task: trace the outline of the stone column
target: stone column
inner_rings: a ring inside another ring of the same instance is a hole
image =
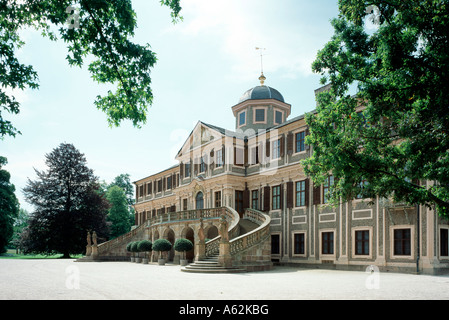
[[[90,232],[88,232],[87,235],[87,239],[86,252],[86,256],[91,256],[92,251],[91,236]]]
[[[196,244],[196,250],[195,261],[198,261],[205,258],[206,257],[205,242],[205,236],[204,229],[203,220],[204,219],[200,218],[200,225],[199,229],[198,234],[199,241]]]
[[[91,255],[93,259],[99,258],[98,257],[98,251],[97,240],[97,236],[95,231],[93,231],[92,237],[93,245],[91,247]]]

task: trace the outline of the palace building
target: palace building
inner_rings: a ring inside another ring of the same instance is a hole
[[[326,203],[326,195],[333,183],[332,175],[323,185],[315,186],[305,174],[300,161],[313,154],[313,147],[305,144],[308,128],[303,115],[290,118],[291,107],[279,91],[265,84],[265,78],[262,73],[259,85],[246,91],[231,109],[235,119],[235,130],[229,130],[199,121],[175,157],[179,164],[134,182],[136,187],[135,222],[137,228],[147,227],[145,237],[151,240],[164,237],[172,242],[179,237],[187,237],[195,243],[195,250],[188,255],[192,263],[199,255],[206,256],[207,252],[200,253],[198,233],[200,225],[192,213],[217,208],[228,208],[241,219],[240,231],[230,236],[240,239],[240,247],[250,247],[250,237],[243,239],[243,235],[252,230],[260,230],[262,225],[266,223],[266,237],[261,233],[257,237],[263,244],[251,252],[240,249],[239,261],[246,261],[245,255],[251,255],[255,262],[262,255],[265,264],[295,265],[299,267],[313,267],[364,270],[369,266],[375,266],[381,271],[416,272],[433,274],[445,271],[449,266],[449,224],[432,210],[422,206],[410,206],[381,199],[353,199],[333,208]],[[211,221],[206,224],[206,238],[211,239],[219,236],[217,223]],[[246,225],[242,222],[249,219],[248,213],[263,213],[263,222],[257,223],[254,218]],[[161,227],[163,223],[173,223],[177,220],[179,227]],[[177,252],[171,252],[171,260],[176,261]]]

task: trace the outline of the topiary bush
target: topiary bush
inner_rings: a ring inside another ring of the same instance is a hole
[[[189,240],[184,238],[180,238],[176,240],[174,245],[174,249],[179,252],[183,252],[184,258],[185,260],[185,252],[189,251],[193,249],[193,243]]]
[[[131,251],[131,252],[139,254],[137,253],[139,253],[138,246],[138,241],[134,241],[134,243],[133,241],[130,247]]]
[[[152,251],[152,242],[148,240],[143,240],[139,242],[138,241],[137,250],[140,252],[144,252],[146,257],[148,251],[149,252]]]
[[[164,239],[159,239],[154,242],[152,247],[153,251],[164,252],[170,251],[172,247],[172,245],[168,240]]]

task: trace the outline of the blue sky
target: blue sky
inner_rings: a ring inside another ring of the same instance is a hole
[[[49,153],[61,143],[72,143],[86,156],[88,165],[100,179],[109,182],[120,173],[129,173],[134,181],[160,171],[176,163],[174,157],[198,120],[228,129],[234,130],[234,119],[231,109],[245,91],[259,84],[260,66],[260,53],[255,47],[264,47],[264,73],[267,79],[265,84],[279,90],[292,106],[291,118],[315,109],[314,89],[318,89],[320,76],[311,72],[311,65],[318,50],[322,48],[334,33],[329,21],[338,15],[337,0],[318,0],[314,1],[296,0],[185,0],[181,2],[183,21],[172,25],[169,9],[160,5],[159,0],[132,0],[139,24],[134,41],[143,44],[149,43],[158,56],[158,61],[151,73],[154,98],[153,105],[149,108],[147,125],[140,129],[134,128],[130,122],[124,122],[119,128],[109,128],[105,114],[95,108],[93,103],[97,94],[105,93],[105,87],[97,84],[91,78],[86,65],[82,69],[69,67],[65,59],[67,51],[63,41],[52,42],[29,29],[21,33],[26,44],[17,54],[21,62],[33,65],[39,76],[40,89],[14,92],[21,104],[21,114],[8,117],[22,134],[15,138],[7,137],[0,143],[0,154],[8,159],[7,169],[16,188],[16,194],[23,208],[32,211],[30,205],[25,202],[22,192],[28,177],[33,181],[36,177],[33,168],[45,170],[45,154]]]

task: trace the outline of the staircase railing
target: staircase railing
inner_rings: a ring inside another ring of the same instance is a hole
[[[263,240],[270,234],[270,224],[271,220],[269,216],[259,211],[254,209],[249,208],[245,210],[244,218],[248,219],[260,225],[260,226],[250,232],[233,239],[230,242],[230,250],[231,256],[261,242]]]
[[[225,217],[226,215],[228,221],[230,221],[230,224],[228,228],[229,237],[230,239],[234,237],[239,231],[239,225],[240,217],[237,211],[230,207],[224,207],[225,209]],[[219,244],[221,237],[220,235],[208,241],[205,245],[205,252],[206,256],[210,256],[219,253]]]

